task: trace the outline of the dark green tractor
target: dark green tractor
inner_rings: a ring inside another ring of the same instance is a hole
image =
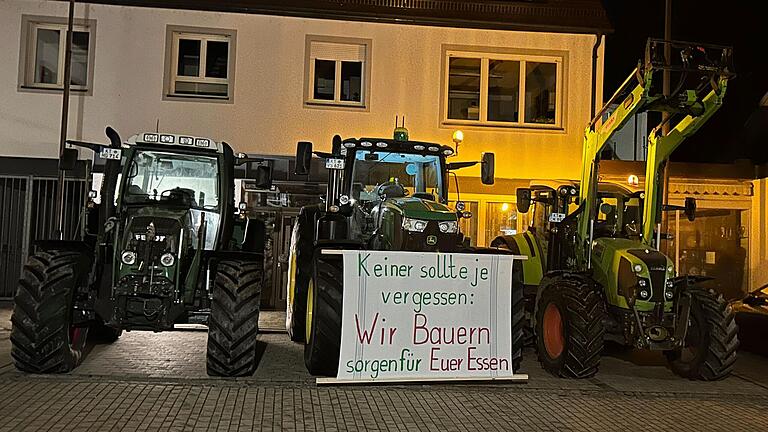
[[[48,240],[36,242],[36,252],[30,256],[18,288],[12,320],[12,357],[17,369],[34,373],[68,372],[79,364],[88,337],[113,343],[124,330],[166,331],[181,323],[195,323],[208,325],[207,369],[209,374],[221,376],[244,376],[252,373],[256,365],[256,343],[263,272],[264,226],[259,220],[247,218],[244,203],[236,207],[234,201],[234,168],[238,163],[259,163],[257,183],[267,188],[270,177],[269,167],[261,161],[234,154],[230,146],[210,139],[183,135],[150,133],[136,135],[124,143],[113,129],[106,128],[111,145],[75,142],[69,144],[89,148],[106,160],[99,203],[89,202],[81,223],[84,228],[81,241]]]
[[[692,221],[695,214],[695,200],[688,198],[685,206],[662,206],[662,168],[669,155],[689,136],[697,131],[721,107],[730,73],[731,48],[726,47],[665,41],[649,40],[645,58],[587,128],[583,148],[582,177],[578,185],[545,185],[517,190],[518,211],[525,213],[533,203],[533,223],[528,233],[494,239],[492,244],[530,256],[523,277],[532,297],[532,321],[539,359],[544,368],[560,377],[588,378],[598,371],[604,341],[609,340],[625,346],[662,351],[675,374],[692,379],[714,380],[726,377],[734,366],[738,344],[737,329],[732,309],[722,297],[702,287],[703,277],[676,274],[672,260],[658,249],[662,232],[660,221],[663,210],[683,210]],[[669,112],[670,131],[662,135],[660,124],[649,136],[644,189],[640,194],[599,182],[599,168],[602,154],[609,140],[633,114],[642,110]],[[664,69],[680,75],[676,90],[670,97],[659,94],[653,78]],[[665,47],[673,50],[675,62],[666,61],[663,54]],[[603,121],[609,105],[617,108]]]
[[[454,154],[454,149],[439,144],[409,140],[405,128],[397,128],[394,139],[368,138],[342,140],[339,136],[334,137],[330,153],[314,153],[324,159],[329,173],[328,189],[324,205],[303,207],[294,226],[289,265],[287,329],[293,340],[305,343],[305,363],[311,373],[321,375],[335,375],[337,371],[341,336],[343,285],[343,265],[340,255],[322,254],[323,250],[340,249],[508,254],[497,249],[470,247],[469,240],[459,231],[459,219],[472,217],[459,201],[455,210],[448,207],[448,188],[449,172],[481,163],[483,184],[494,183],[494,156],[485,152],[481,162],[448,163],[446,159]],[[519,286],[513,286],[513,366],[517,371],[522,351],[522,292]],[[312,153],[312,143],[299,143],[297,151],[297,174],[308,173]]]

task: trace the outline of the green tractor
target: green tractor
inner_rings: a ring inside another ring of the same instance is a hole
[[[471,247],[468,239],[459,231],[459,219],[473,217],[459,201],[454,210],[448,207],[448,174],[454,170],[481,163],[483,184],[492,184],[494,180],[494,157],[492,153],[484,153],[481,162],[463,162],[447,163],[446,159],[454,154],[453,148],[439,144],[409,140],[407,129],[395,128],[394,139],[374,138],[344,139],[334,136],[331,153],[314,152],[324,160],[329,173],[327,194],[323,206],[306,206],[301,209],[294,227],[290,250],[287,317],[287,328],[292,340],[305,343],[305,363],[310,373],[317,375],[336,375],[340,348],[343,291],[343,263],[340,255],[322,254],[323,250],[338,249],[483,253],[489,254],[510,253],[496,249]],[[513,290],[513,368],[517,370],[521,358],[523,317],[521,287],[514,285]],[[300,175],[308,173],[313,152],[311,143],[300,142],[297,149],[296,173]]]
[[[531,258],[524,264],[523,275],[539,359],[545,369],[558,377],[591,378],[598,370],[605,340],[630,347],[663,351],[673,372],[689,379],[712,380],[724,378],[731,372],[736,359],[737,329],[731,309],[722,297],[700,286],[706,278],[695,276],[676,276],[673,261],[658,250],[662,234],[660,221],[662,210],[683,210],[691,221],[695,216],[695,200],[687,198],[685,207],[662,206],[662,167],[672,151],[706,122],[722,104],[730,71],[731,49],[726,47],[655,40],[649,40],[645,58],[587,128],[584,144],[581,180],[579,184],[540,185],[517,191],[518,212],[526,213],[533,203],[533,224],[527,233],[493,239],[492,246],[507,248]],[[633,115],[641,110],[671,112],[667,121],[675,126],[662,137],[660,124],[649,136],[645,186],[642,192],[598,182],[600,157],[609,139]],[[680,73],[680,80],[671,96],[665,97],[654,91],[653,77],[662,70]],[[665,46],[672,50],[679,62],[667,62],[663,55]],[[617,107],[601,124],[609,106]]]
[[[13,362],[19,370],[34,373],[66,373],[80,364],[88,337],[112,343],[126,330],[147,330],[156,332],[173,329],[179,323],[208,324],[207,372],[217,376],[244,376],[252,373],[256,365],[256,343],[263,272],[264,224],[246,216],[244,203],[235,208],[234,187],[235,165],[245,163],[258,163],[256,183],[268,188],[271,168],[260,160],[234,154],[228,144],[194,136],[154,133],[138,134],[124,143],[112,128],[107,128],[110,145],[68,141],[72,145],[91,149],[105,160],[100,204],[90,201],[81,222],[83,229],[81,241],[48,240],[35,242],[36,252],[29,257],[15,297],[11,337]],[[62,167],[72,164],[76,158],[76,150],[69,148],[62,159]]]

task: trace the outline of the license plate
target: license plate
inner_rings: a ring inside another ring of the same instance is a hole
[[[121,149],[109,148],[102,148],[99,154],[102,159],[115,160],[120,160],[121,158]]]
[[[565,218],[565,214],[563,213],[551,213],[549,218],[549,222],[560,223]]]
[[[329,158],[330,159],[326,159],[325,165],[327,169],[340,169],[338,170],[344,169],[345,165],[345,160],[343,159]]]

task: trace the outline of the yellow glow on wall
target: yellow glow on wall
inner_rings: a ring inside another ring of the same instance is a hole
[[[503,203],[501,207],[501,210],[505,212],[508,211],[509,207],[509,204],[507,203]]]

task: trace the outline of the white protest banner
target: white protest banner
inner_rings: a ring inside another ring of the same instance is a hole
[[[515,375],[513,369],[511,323],[511,292],[513,260],[525,257],[501,255],[346,250],[330,252],[343,254],[344,268],[344,290],[340,358],[336,379],[318,379],[318,383],[506,379],[527,379],[527,375]]]

